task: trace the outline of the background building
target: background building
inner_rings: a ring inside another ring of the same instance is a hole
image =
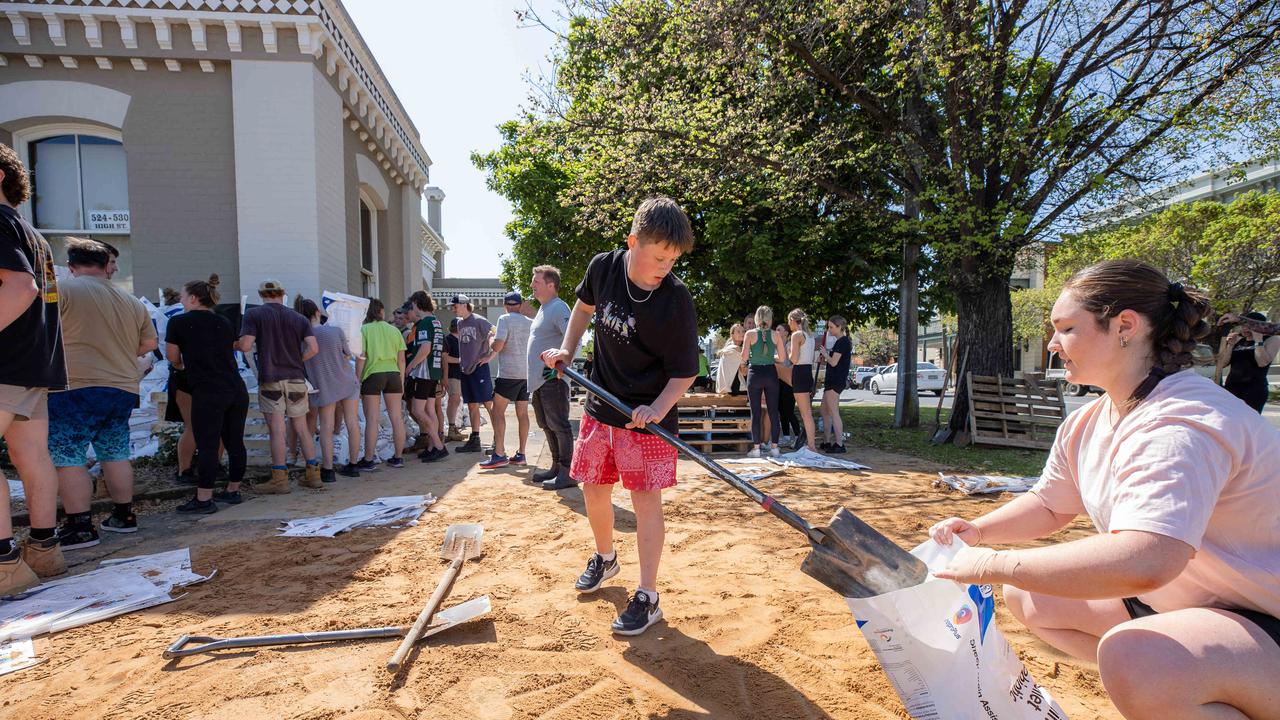
[[[290,292],[314,297],[326,289],[378,297],[397,306],[409,292],[432,286],[446,252],[439,218],[443,192],[428,187],[430,160],[415,128],[339,0],[61,0],[57,2],[5,2],[0,23],[0,142],[13,146],[32,170],[35,198],[20,209],[59,250],[66,235],[91,236],[111,243],[121,250],[119,284],[154,299],[159,288],[218,273],[227,299],[244,294],[255,300],[256,284],[266,277],[279,278]],[[422,221],[422,194],[428,195],[428,220]]]

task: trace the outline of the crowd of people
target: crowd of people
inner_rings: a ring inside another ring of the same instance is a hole
[[[824,322],[824,332],[814,334],[807,313],[797,307],[788,313],[784,324],[773,325],[773,309],[762,305],[756,311],[730,327],[728,340],[715,352],[720,360],[715,379],[715,391],[720,394],[747,395],[751,418],[751,445],[748,457],[779,456],[783,449],[821,451],[832,454],[846,454],[843,424],[839,414],[839,397],[848,385],[853,350],[846,319],[835,314]],[[817,426],[813,416],[813,399],[820,380],[822,441],[818,442]]]

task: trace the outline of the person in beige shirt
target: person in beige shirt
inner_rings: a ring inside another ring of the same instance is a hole
[[[157,334],[146,308],[135,298],[114,286],[109,279],[110,249],[97,241],[72,238],[67,243],[68,261],[73,277],[60,284],[61,298],[60,309],[70,390],[49,395],[49,447],[59,478],[59,492],[67,518],[58,533],[64,551],[96,545],[100,542],[90,511],[92,483],[88,474],[88,448],[92,446],[96,460],[100,463],[114,504],[113,512],[100,526],[102,530],[129,533],[137,531],[137,523],[131,507],[133,483],[129,441],[129,417],[138,403],[140,372],[137,359],[158,347]]]

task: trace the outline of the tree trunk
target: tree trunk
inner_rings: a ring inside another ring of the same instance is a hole
[[[967,348],[966,374],[1012,376],[1014,369],[1010,291],[1007,271],[982,278],[975,278],[973,283],[956,291],[958,318],[957,347]],[[968,431],[969,406],[967,396],[967,377],[958,377],[949,428],[955,432]]]
[[[920,246],[913,235],[903,242],[903,275],[900,293],[898,334],[899,338],[894,424],[898,428],[913,428],[919,426],[919,405],[916,362],[919,308],[919,283],[918,262]]]

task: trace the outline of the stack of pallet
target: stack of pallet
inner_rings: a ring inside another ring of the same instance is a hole
[[[257,392],[250,393],[250,404],[244,432],[249,466],[267,466],[271,465],[270,450],[266,420],[258,408]],[[162,418],[152,425],[152,433],[159,433],[168,430],[181,429],[181,423],[163,421],[166,414],[167,394],[163,392],[153,392],[151,396],[152,403],[157,409],[157,417]]]
[[[744,395],[733,396],[704,393],[689,393],[678,402],[679,437],[697,450],[707,453],[722,452],[740,454],[746,453],[751,448],[750,425],[750,412]]]

